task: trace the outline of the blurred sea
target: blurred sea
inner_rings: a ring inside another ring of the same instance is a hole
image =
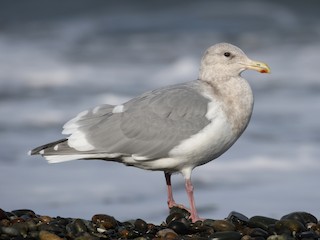
[[[144,0],[128,1],[88,1],[82,0],[61,2],[44,0],[40,1],[3,1],[0,8],[0,207],[8,211],[20,208],[30,208],[43,215],[89,218],[98,212],[113,215],[120,220],[139,218],[159,222],[165,219],[167,213],[165,180],[162,172],[150,172],[104,161],[75,161],[67,163],[50,165],[41,157],[31,157],[27,155],[28,150],[39,145],[61,138],[62,125],[81,111],[102,103],[120,103],[148,90],[167,85],[196,79],[201,56],[206,48],[218,42],[230,42],[242,48],[250,58],[269,63],[272,75],[264,75],[254,72],[247,72],[243,74],[250,82],[255,94],[255,108],[249,127],[237,143],[226,153],[218,159],[193,171],[196,202],[202,217],[225,218],[232,209],[249,216],[263,215],[277,218],[292,211],[308,211],[320,218],[320,158],[320,77],[320,20],[319,16],[320,2],[316,0],[302,1],[251,0],[203,1],[150,1]],[[182,176],[173,176],[173,186],[177,202],[188,204]]]

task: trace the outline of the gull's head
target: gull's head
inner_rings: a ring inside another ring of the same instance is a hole
[[[214,45],[207,49],[201,61],[200,71],[199,75],[199,79],[204,80],[211,80],[217,78],[222,78],[235,77],[240,75],[243,71],[248,69],[255,70],[261,73],[270,73],[270,69],[267,64],[257,61],[252,60],[246,56],[246,54],[239,48],[231,44],[225,43],[220,43]]]

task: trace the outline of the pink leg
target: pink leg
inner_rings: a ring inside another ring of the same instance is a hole
[[[193,188],[194,189],[190,178],[186,178],[185,181],[185,185],[187,194],[189,199],[191,209],[190,213],[191,213],[190,219],[191,217],[192,222],[195,222],[203,219],[200,219],[197,213],[193,192]]]
[[[171,182],[171,174],[169,173],[165,173],[166,182],[167,186],[168,197],[167,204],[168,202],[168,207],[171,208],[174,206],[176,206],[176,204],[173,197]]]
[[[171,173],[166,173],[165,171],[165,177],[167,186],[168,198],[167,202],[168,204],[169,209],[173,207],[178,207],[184,209],[186,209],[188,212],[189,210],[185,208],[186,207],[181,204],[177,204],[174,199],[173,196],[173,194],[171,182]]]

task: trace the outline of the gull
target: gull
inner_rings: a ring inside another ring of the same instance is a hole
[[[252,91],[248,83],[240,74],[245,70],[255,70],[261,73],[269,73],[270,69],[266,63],[251,60],[240,48],[228,43],[218,43],[208,48],[203,55],[197,80],[156,89],[142,94],[120,105],[115,105],[104,104],[80,113],[63,126],[63,134],[68,135],[63,139],[40,146],[30,151],[30,155],[40,154],[47,159],[50,164],[79,159],[97,159],[122,163],[126,165],[148,170],[164,171],[168,196],[168,207],[181,206],[174,201],[171,183],[171,174],[176,173],[181,173],[185,180],[185,186],[190,206],[190,217],[192,222],[200,220],[196,208],[194,197],[194,190],[191,180],[191,173],[194,168],[207,163],[217,158],[229,149],[236,141],[248,126],[252,113],[254,100]]]

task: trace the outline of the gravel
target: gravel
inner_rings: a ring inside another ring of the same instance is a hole
[[[279,219],[275,219],[262,216],[254,216],[250,218],[240,213],[233,211],[224,219],[207,219],[193,223],[189,219],[189,213],[185,210],[177,208],[172,208],[166,220],[160,224],[148,223],[142,219],[137,219],[121,222],[112,216],[105,214],[97,214],[93,216],[91,220],[87,220],[78,218],[67,218],[38,215],[34,211],[27,209],[14,210],[10,212],[0,209],[0,239],[12,240],[27,239],[54,240],[68,239],[85,240],[116,239],[157,240],[191,239],[200,240],[210,239],[219,240],[308,240],[314,239],[320,240],[320,223],[314,215],[306,212],[293,212],[286,215]]]

